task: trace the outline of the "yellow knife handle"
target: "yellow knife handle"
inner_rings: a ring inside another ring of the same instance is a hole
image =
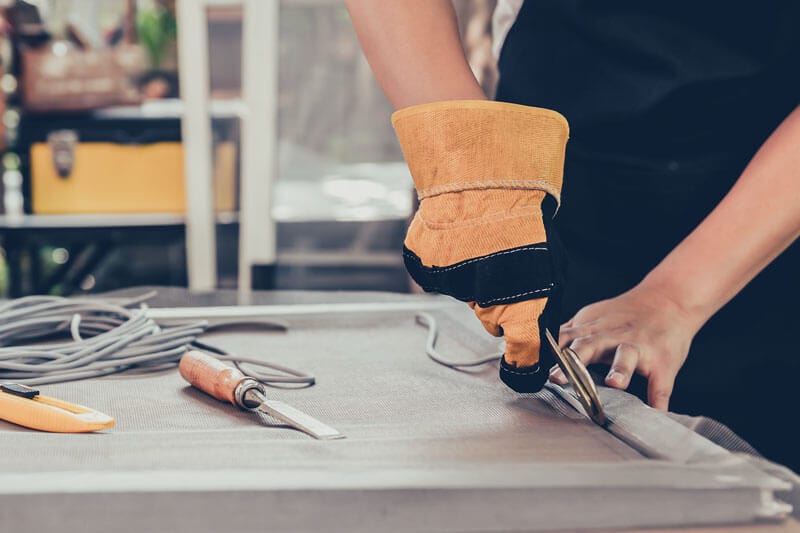
[[[42,431],[62,433],[76,433],[93,432],[113,427],[115,423],[114,418],[89,408],[79,405],[38,394],[32,397],[26,397],[0,390],[0,419],[22,426]]]

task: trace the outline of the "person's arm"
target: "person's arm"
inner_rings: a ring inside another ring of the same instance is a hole
[[[407,0],[397,1],[347,0],[346,4],[364,52],[381,87],[395,108],[399,109],[418,104],[449,100],[477,100],[486,98],[470,68],[464,54],[458,31],[456,15],[451,0]]]
[[[800,106],[773,133],[750,162],[732,189],[703,222],[633,289],[618,297],[586,306],[562,327],[560,343],[572,346],[585,363],[608,361],[613,365],[605,383],[618,388],[627,388],[633,372],[637,371],[648,378],[649,404],[660,409],[667,409],[675,377],[686,358],[691,340],[703,324],[735,295],[800,235]],[[562,383],[566,380],[559,371],[553,371],[553,379]]]
[[[562,253],[550,235],[548,221],[560,200],[565,146],[568,138],[568,121],[555,111],[487,100],[464,57],[451,0],[403,0],[399,1],[349,0],[347,6],[365,53],[382,88],[397,110],[391,118],[421,202],[404,241],[403,258],[410,275],[425,291],[446,294],[468,303],[489,333],[506,338],[506,349],[499,366],[499,379],[518,392],[536,392],[544,385],[553,357],[543,341],[545,328],[557,330],[560,320],[548,298],[560,295],[559,279],[550,267]]]

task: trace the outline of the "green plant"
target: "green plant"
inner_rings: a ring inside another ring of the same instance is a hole
[[[151,67],[155,70],[160,69],[164,56],[169,45],[175,41],[177,33],[177,24],[175,16],[172,12],[160,3],[156,3],[154,7],[141,9],[137,12],[136,22],[138,38],[147,51],[151,62]]]

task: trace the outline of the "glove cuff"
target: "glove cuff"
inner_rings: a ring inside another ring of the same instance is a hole
[[[501,102],[474,100],[456,100],[418,105],[399,110],[392,115],[392,122],[413,178],[420,199],[447,193],[480,189],[532,189],[543,190],[560,202],[565,150],[569,130],[567,121],[561,114],[551,110]]]

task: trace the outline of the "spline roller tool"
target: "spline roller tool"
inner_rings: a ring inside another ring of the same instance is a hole
[[[559,366],[573,387],[579,401],[592,421],[601,426],[606,426],[608,421],[604,413],[597,389],[589,373],[576,353],[568,347],[561,349],[549,330],[545,330],[545,334]]]
[[[229,402],[242,409],[262,412],[280,421],[317,439],[326,440],[344,438],[343,434],[331,427],[283,402],[267,399],[264,385],[255,379],[246,376],[236,368],[229,366],[217,359],[194,349],[182,356],[179,367],[180,373],[184,379],[194,386],[219,400]]]

